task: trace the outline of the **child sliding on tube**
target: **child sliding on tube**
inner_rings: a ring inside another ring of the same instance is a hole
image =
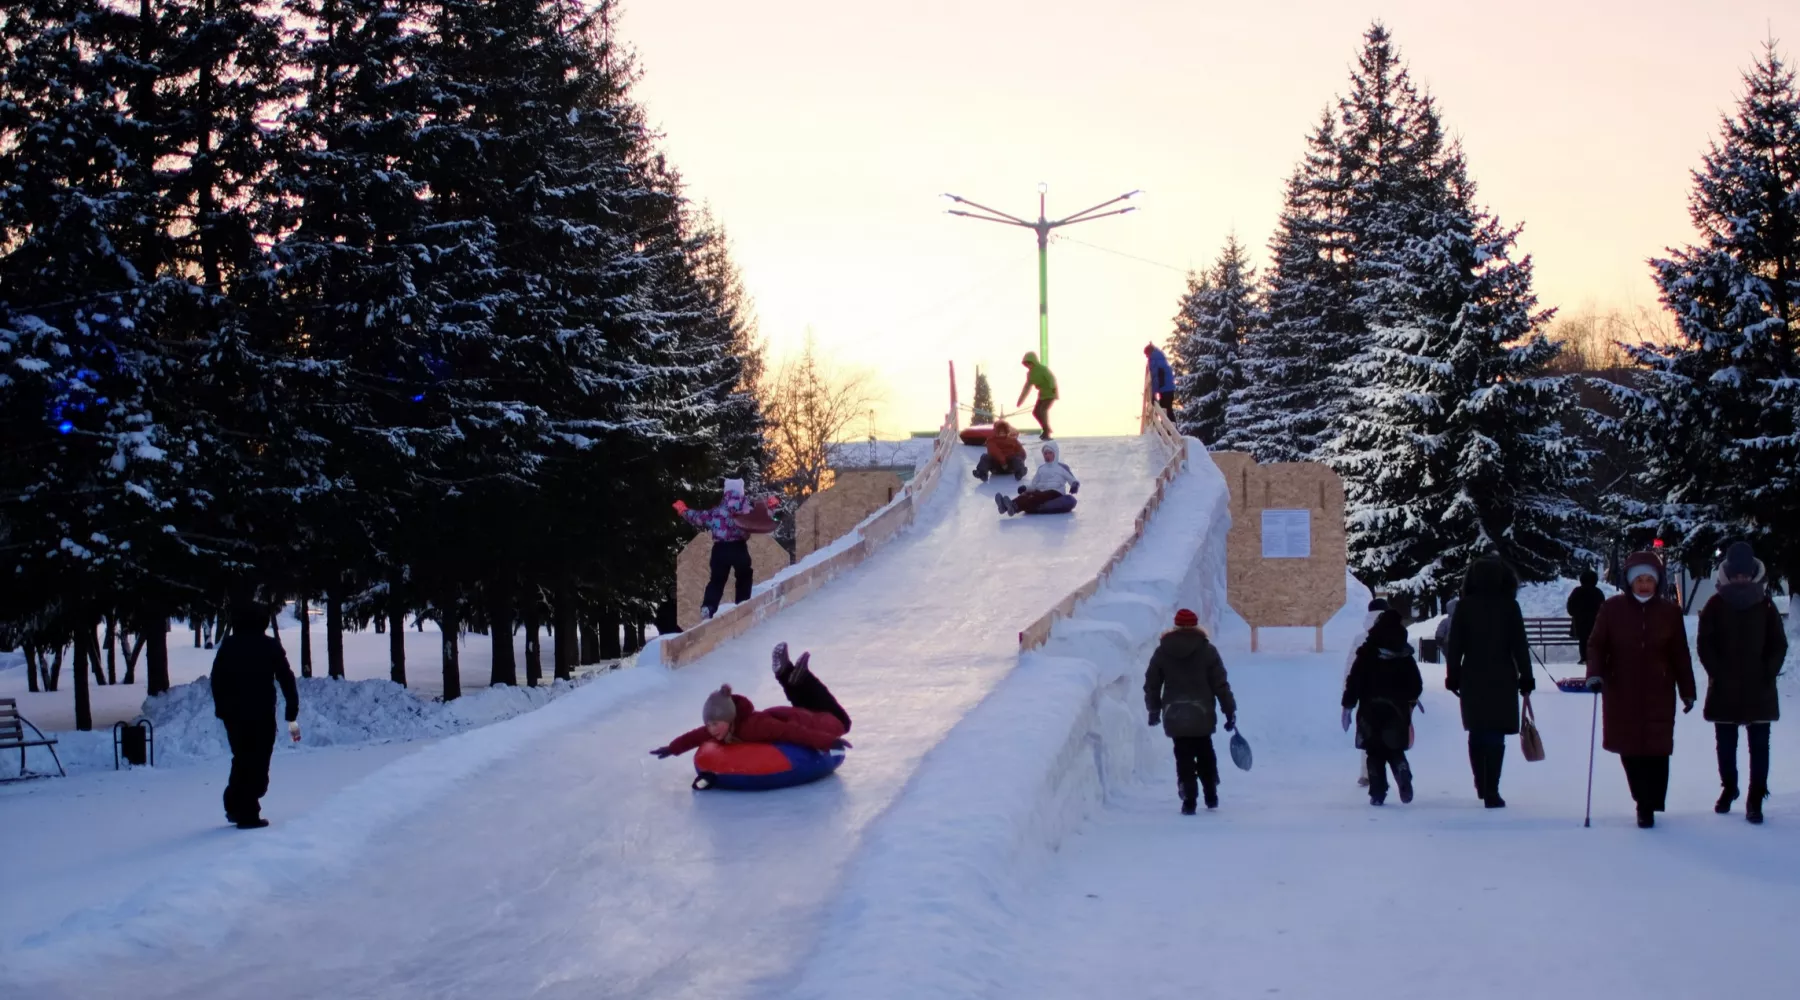
[[[1060,461],[1059,445],[1054,442],[1044,442],[1042,450],[1043,463],[1034,475],[1029,486],[1021,486],[1015,498],[1009,498],[1002,494],[995,494],[998,512],[1009,516],[1020,513],[1030,513],[1045,503],[1067,494],[1072,495],[1079,492],[1079,483],[1069,466]]]
[[[695,750],[707,742],[787,743],[822,751],[851,747],[844,737],[852,724],[849,716],[826,687],[809,669],[810,652],[803,652],[798,662],[790,661],[786,642],[776,644],[772,653],[772,669],[791,706],[757,710],[748,698],[734,693],[728,684],[709,694],[703,705],[703,726],[683,734],[666,745],[649,752],[663,759]]]

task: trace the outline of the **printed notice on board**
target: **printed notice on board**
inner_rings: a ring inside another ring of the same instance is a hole
[[[1262,544],[1262,558],[1310,558],[1310,509],[1265,509],[1261,512]]]

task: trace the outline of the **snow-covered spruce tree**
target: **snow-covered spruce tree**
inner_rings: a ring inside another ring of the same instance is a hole
[[[1334,434],[1346,391],[1333,367],[1360,347],[1360,325],[1351,307],[1352,293],[1343,218],[1345,194],[1339,161],[1339,139],[1334,116],[1327,111],[1308,140],[1307,153],[1289,180],[1280,219],[1269,249],[1272,261],[1262,302],[1267,317],[1263,329],[1246,342],[1241,358],[1241,380],[1227,404],[1224,433],[1216,448],[1248,452],[1261,462],[1309,461]]]
[[[1243,384],[1241,355],[1245,343],[1259,336],[1265,318],[1257,291],[1255,274],[1243,248],[1232,233],[1204,280],[1189,279],[1189,288],[1176,318],[1177,360],[1176,374],[1177,398],[1176,422],[1183,434],[1214,444],[1228,435],[1227,408],[1230,397]]]
[[[1461,152],[1452,146],[1425,167],[1418,197],[1387,200],[1365,224],[1394,234],[1370,269],[1359,301],[1376,322],[1365,350],[1340,368],[1353,388],[1341,431],[1324,456],[1345,477],[1351,563],[1360,578],[1409,594],[1445,596],[1454,590],[1469,562],[1496,552],[1528,580],[1548,580],[1592,557],[1579,543],[1593,531],[1593,517],[1569,499],[1583,463],[1576,441],[1564,436],[1560,416],[1569,395],[1565,380],[1546,371],[1560,349],[1540,332],[1550,314],[1537,310],[1529,259],[1512,260],[1516,233],[1476,206]],[[1402,228],[1423,234],[1402,239]]]
[[[1783,576],[1792,590],[1800,582],[1800,388],[1800,95],[1795,74],[1771,43],[1744,78],[1745,91],[1695,175],[1689,210],[1701,240],[1651,262],[1663,301],[1674,315],[1681,339],[1670,345],[1639,344],[1629,351],[1647,371],[1637,387],[1598,382],[1624,410],[1618,421],[1599,420],[1602,429],[1625,434],[1640,452],[1643,483],[1664,500],[1630,510],[1639,528],[1655,528],[1676,543],[1677,553],[1695,572],[1709,571],[1715,546],[1735,538],[1750,540],[1772,573]]]
[[[974,385],[972,397],[970,423],[975,424],[990,424],[996,419],[990,383],[985,373],[977,368],[975,374]]]

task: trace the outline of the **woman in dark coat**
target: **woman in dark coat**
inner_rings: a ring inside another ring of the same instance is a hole
[[[1516,600],[1518,581],[1512,569],[1496,557],[1485,557],[1472,564],[1465,575],[1460,601],[1452,618],[1446,657],[1446,688],[1460,698],[1463,723],[1468,735],[1469,759],[1477,793],[1488,809],[1505,807],[1499,788],[1505,752],[1505,737],[1520,732],[1520,698],[1536,688],[1521,609]]]
[[[1590,688],[1600,689],[1603,703],[1603,747],[1620,756],[1637,809],[1638,826],[1654,827],[1654,813],[1664,810],[1678,694],[1685,713],[1695,702],[1695,682],[1681,607],[1660,595],[1664,570],[1661,560],[1652,552],[1637,552],[1626,559],[1624,569],[1628,592],[1610,598],[1602,607],[1589,642],[1588,678]]]
[[[1723,790],[1714,811],[1727,814],[1739,791],[1737,767],[1738,726],[1746,726],[1749,736],[1750,777],[1745,817],[1754,825],[1762,822],[1762,802],[1767,793],[1770,724],[1780,718],[1777,678],[1782,669],[1788,645],[1781,617],[1763,584],[1765,569],[1746,542],[1732,544],[1715,577],[1717,591],[1700,613],[1697,647],[1709,683],[1703,710],[1705,719],[1715,724],[1717,761]]]

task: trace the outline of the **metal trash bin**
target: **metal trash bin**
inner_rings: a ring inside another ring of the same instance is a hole
[[[154,726],[148,718],[141,717],[129,724],[122,721],[114,724],[115,770],[119,770],[121,755],[125,762],[135,766],[154,765]]]
[[[1438,644],[1434,637],[1422,637],[1419,642],[1421,658],[1426,662],[1435,664],[1440,662],[1440,656]]]

